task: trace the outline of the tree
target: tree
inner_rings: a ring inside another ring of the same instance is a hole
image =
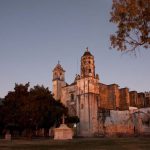
[[[28,83],[24,85],[22,84],[15,84],[15,86],[14,91],[11,91],[5,96],[3,104],[4,104],[3,107],[4,120],[5,128],[13,132],[14,129],[20,130],[26,128],[25,123],[28,119],[29,118],[25,116],[23,112],[24,108],[24,107],[26,103],[29,99],[29,94],[28,90],[29,86],[29,83]]]
[[[2,135],[2,132],[4,128],[4,121],[3,123],[4,117],[3,104],[3,99],[0,98],[0,135]]]
[[[53,96],[49,90],[49,89],[42,86],[37,85],[30,89],[30,98],[32,102],[30,105],[30,107],[32,111],[31,113],[32,117],[32,122],[35,125],[39,128],[43,128],[48,129],[52,126],[56,125],[57,126],[60,122],[62,115],[67,113],[67,109],[66,108],[60,101],[56,101],[53,97]]]
[[[118,51],[126,51],[135,52],[137,48],[143,47],[144,49],[150,48],[150,0],[113,0],[111,13],[110,11],[111,17],[110,22],[111,22],[117,25],[117,29],[118,29],[115,33],[110,36],[111,43],[111,47],[113,48],[117,48]]]
[[[78,116],[68,116],[65,121],[65,123],[69,123],[76,124],[80,122],[80,120]]]
[[[11,131],[16,130],[16,129],[20,131],[20,134],[23,131],[27,131],[26,134],[30,136],[32,136],[32,131],[39,128],[49,129],[51,127],[55,125],[57,126],[61,122],[61,118],[63,114],[67,114],[67,110],[66,108],[60,101],[56,101],[51,93],[48,88],[43,87],[45,86],[39,86],[39,85],[32,87],[34,88],[29,89],[29,83],[28,83],[24,85],[22,84],[16,84],[14,90],[15,91],[11,91],[6,95],[0,112],[2,112],[4,116],[0,117],[0,122],[3,121],[5,128],[11,130]]]

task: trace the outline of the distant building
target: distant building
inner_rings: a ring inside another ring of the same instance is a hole
[[[119,110],[117,111],[129,110],[130,105],[131,106],[135,107],[140,108],[150,107],[150,99],[148,98],[146,93],[137,93],[136,91],[132,91],[130,92],[128,88],[121,88],[121,90],[117,84],[112,84],[108,85],[101,83],[100,79],[98,74],[95,73],[95,62],[94,57],[88,49],[86,50],[81,58],[80,75],[76,75],[73,83],[70,84],[70,85],[65,82],[65,71],[59,63],[56,66],[53,71],[53,93],[56,100],[61,100],[61,102],[67,106],[69,111],[70,115],[76,115],[80,118],[80,122],[78,126],[77,134],[81,136],[91,136],[97,133],[99,129],[99,114],[105,110],[106,114],[110,115],[109,114],[109,111],[112,110]]]

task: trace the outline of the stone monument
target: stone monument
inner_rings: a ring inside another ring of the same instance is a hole
[[[73,135],[73,133],[72,129],[67,126],[64,122],[64,116],[63,114],[63,119],[62,123],[59,128],[55,128],[54,131],[54,140],[65,140],[72,139]]]
[[[5,140],[11,140],[12,138],[10,132],[6,132],[5,136]]]

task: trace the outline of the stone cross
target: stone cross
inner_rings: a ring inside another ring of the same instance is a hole
[[[89,51],[87,46],[86,49],[87,53]]]

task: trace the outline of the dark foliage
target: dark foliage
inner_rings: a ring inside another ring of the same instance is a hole
[[[68,116],[65,120],[66,124],[67,123],[75,124],[74,123],[76,124],[80,122],[79,118],[77,117],[79,116]]]
[[[0,122],[1,126],[0,127],[0,131],[5,129],[10,131],[17,130],[21,132],[25,130],[30,129],[34,130],[39,128],[43,128],[48,129],[53,126],[57,126],[60,124],[62,115],[67,114],[67,110],[65,106],[59,101],[56,101],[51,93],[48,88],[43,87],[45,86],[39,86],[39,85],[32,87],[34,88],[29,89],[29,83],[28,83],[24,85],[22,84],[16,84],[14,90],[15,91],[10,91],[5,97],[3,103],[3,105],[0,105]]]
[[[150,0],[113,0],[112,9],[110,15],[111,13],[111,17],[110,22],[111,22],[117,25],[117,30],[114,35],[113,33],[110,37],[112,47],[115,48],[120,51],[125,51],[125,52],[129,51],[131,52],[135,52],[136,49],[142,47],[146,49],[150,48]]]

